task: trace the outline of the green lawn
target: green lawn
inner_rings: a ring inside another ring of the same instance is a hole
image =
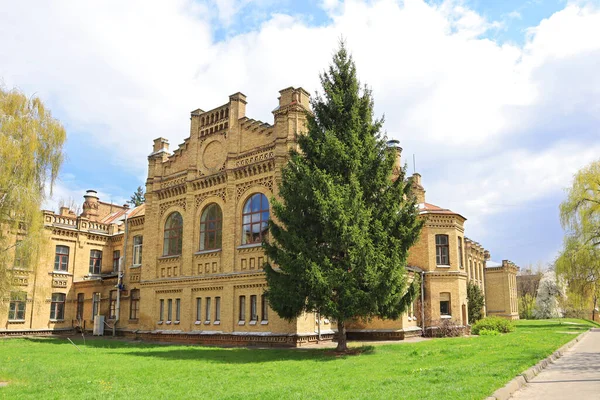
[[[299,350],[220,348],[172,345],[160,345],[108,340],[88,340],[84,347],[81,338],[73,340],[81,349],[81,353],[64,338],[0,339],[0,381],[9,381],[8,387],[0,387],[0,398],[15,399],[64,399],[68,398],[89,399],[130,398],[134,399],[215,398],[238,399],[335,399],[339,398],[466,399],[482,399],[524,370],[537,362],[590,327],[590,323],[580,320],[556,321],[519,321],[515,332],[506,335],[430,340],[425,342],[372,346],[357,356],[333,357],[324,350]]]

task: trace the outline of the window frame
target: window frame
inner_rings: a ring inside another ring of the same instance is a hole
[[[209,324],[211,321],[211,310],[210,312],[211,306],[211,297],[205,297],[205,324]]]
[[[257,304],[257,296],[255,295],[251,295],[250,298],[250,319],[251,323],[252,321],[254,322],[258,321]]]
[[[70,247],[63,245],[56,245],[55,252],[54,271],[64,272],[68,272],[69,257],[70,253]],[[66,253],[59,252],[59,249],[66,249]],[[64,269],[63,267],[64,264]]]
[[[202,299],[201,297],[197,297],[196,300],[196,322],[198,322],[202,321],[201,314],[202,316]]]
[[[459,268],[464,269],[465,267],[464,263],[463,250],[463,238],[459,236],[458,239],[458,248],[459,264]]]
[[[175,322],[179,322],[180,321],[181,311],[181,302],[180,298],[176,298],[175,301]]]
[[[262,193],[259,192],[251,194],[244,203],[242,210],[241,243],[243,245],[261,244],[268,234],[268,222],[270,218],[270,204],[266,195]],[[259,205],[257,210],[255,211],[253,201],[258,198]],[[255,224],[260,229],[255,233],[253,231]],[[267,218],[264,220],[265,214]],[[257,237],[253,237],[256,233]]]
[[[22,251],[20,245],[21,247],[22,240],[16,240],[15,245],[15,251],[13,263],[13,268],[18,269],[23,269],[23,256]]]
[[[66,294],[62,293],[52,293],[50,309],[50,321],[63,321],[64,319],[66,298]]]
[[[84,317],[84,310],[85,294],[83,293],[78,293],[77,296],[77,300],[76,319],[79,321],[83,321]]]
[[[167,299],[167,320],[166,320],[169,324],[172,320],[172,312],[173,300],[171,299]]]
[[[25,321],[26,309],[27,297],[27,293],[24,291],[10,291],[10,298],[9,305],[8,320],[9,322],[16,321]],[[20,315],[23,318],[19,318]]]
[[[109,312],[108,319],[116,319],[116,315],[117,307],[116,309],[117,294],[117,290],[110,290],[109,295]]]
[[[164,299],[159,299],[159,322],[161,322],[161,324],[164,320]]]
[[[179,256],[182,254],[183,224],[184,226],[183,216],[177,211],[172,211],[165,221],[163,229],[163,257],[175,256]],[[171,222],[170,221],[175,218],[179,218],[180,225],[170,226]]]
[[[440,301],[439,299],[440,307],[440,317],[451,317],[452,315],[451,302],[451,293],[447,292],[443,292],[439,294],[440,298]],[[445,314],[443,311],[444,308],[447,308],[447,312]]]
[[[118,250],[113,250],[113,258],[112,271],[113,273],[117,273],[119,270],[119,265],[121,254],[120,256],[121,252],[120,249]]]
[[[443,266],[451,266],[450,262],[449,239],[449,235],[445,234],[435,234],[436,256],[436,265]],[[446,243],[439,243],[438,239],[441,239],[445,237]],[[446,263],[443,262],[446,261]],[[445,250],[445,255],[444,253]]]
[[[213,202],[205,206],[201,213],[200,224],[200,238],[199,251],[218,250],[222,248],[222,238],[223,216],[221,208],[218,204]],[[216,209],[217,216],[213,219],[207,219],[210,217],[209,213]],[[211,244],[211,234],[214,234],[214,244]],[[214,224],[214,228],[210,228],[211,224]]]
[[[130,293],[130,308],[129,319],[132,320],[138,320],[139,316],[140,296],[140,290],[138,289],[132,289]]]
[[[134,266],[138,266],[142,264],[143,246],[143,235],[137,235],[133,237],[133,264]]]
[[[221,310],[220,309],[221,302],[221,298],[220,296],[216,296],[215,299],[215,317],[214,322],[216,323],[220,323]]]
[[[91,320],[93,321],[96,315],[100,315],[101,301],[101,293],[99,292],[95,292],[93,293],[92,302],[92,311]]]
[[[102,272],[102,250],[93,249],[91,250],[90,251],[90,257],[89,274],[94,275],[100,275]]]
[[[240,295],[239,298],[239,321],[241,322],[245,322],[245,318],[246,314],[245,315],[246,301],[246,296],[244,295]]]
[[[267,322],[268,320],[268,301],[265,294],[262,294],[261,297],[261,322]]]

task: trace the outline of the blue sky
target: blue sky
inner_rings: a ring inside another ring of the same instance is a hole
[[[596,72],[600,61],[600,2],[555,0],[503,1],[465,0],[359,0],[341,1],[209,0],[70,2],[25,0],[5,3],[0,18],[0,77],[6,85],[42,97],[67,129],[66,159],[55,193],[45,206],[54,208],[60,199],[81,201],[85,189],[98,189],[103,200],[121,203],[146,179],[146,158],[155,137],[167,137],[173,150],[189,133],[189,111],[198,108],[209,109],[226,102],[228,95],[241,90],[248,96],[248,116],[270,122],[278,90],[290,86],[302,86],[312,93],[318,90],[318,73],[325,68],[340,37],[345,37],[357,63],[360,78],[373,88],[377,115],[385,114],[387,135],[400,141],[411,173],[413,153],[427,193],[427,201],[459,212],[467,217],[466,234],[491,251],[493,260],[510,259],[521,265],[551,262],[561,245],[562,235],[557,208],[574,172],[600,155],[600,78]]]

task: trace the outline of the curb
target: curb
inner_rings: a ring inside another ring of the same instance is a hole
[[[561,357],[572,347],[583,339],[591,330],[585,331],[587,332],[582,333],[572,340],[561,347],[546,358],[540,361],[532,367],[522,372],[510,381],[503,387],[497,390],[490,396],[484,400],[509,400],[512,394],[524,386],[548,366]]]

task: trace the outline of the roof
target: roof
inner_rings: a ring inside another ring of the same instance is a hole
[[[420,203],[419,202],[418,207],[420,211],[420,214],[438,214],[453,215],[457,215],[466,220],[463,216],[458,213],[454,212],[451,210],[439,207],[430,203],[424,202],[425,203]]]
[[[113,223],[121,224],[127,214],[127,218],[131,218],[145,215],[145,203],[141,205],[132,209],[122,209],[110,214],[103,218],[100,222],[107,224],[115,224]]]

